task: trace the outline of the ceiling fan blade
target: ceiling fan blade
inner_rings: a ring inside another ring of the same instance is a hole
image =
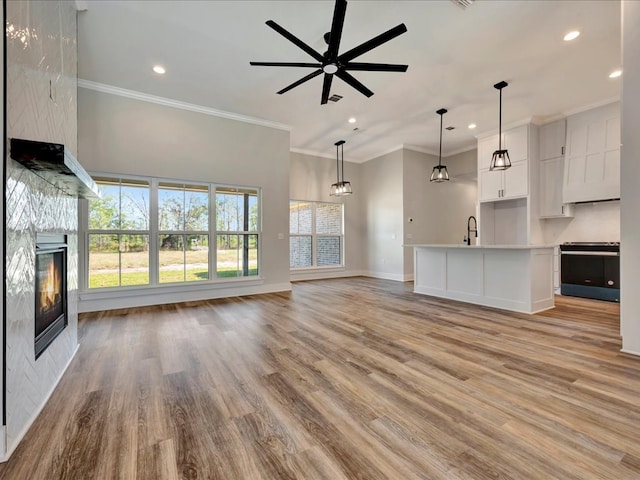
[[[337,58],[343,64],[381,45],[406,32],[408,28],[403,24],[401,24],[379,35],[344,53]]]
[[[281,94],[285,93],[290,90],[315,77],[323,73],[322,69],[318,69],[293,83],[288,86],[277,92],[277,94]]]
[[[350,62],[342,66],[342,70],[361,71],[370,71],[393,72],[406,72],[408,68],[408,65],[392,64],[368,63],[354,62]]]
[[[365,86],[354,77],[347,72],[343,70],[338,70],[335,75],[367,97],[371,97],[374,93]]]
[[[333,74],[327,74],[325,73],[323,85],[323,87],[321,99],[321,105],[323,105],[327,103],[330,93],[331,86],[332,82]]]
[[[272,20],[268,20],[266,24],[280,34],[300,48],[319,62],[323,62],[324,60],[323,56],[315,50],[292,34],[283,28]]]
[[[258,62],[250,61],[250,65],[255,66],[266,66],[289,67],[299,67],[320,68],[322,64],[316,63],[288,62]]]
[[[347,0],[336,0],[328,45],[327,56],[329,60],[333,60],[337,58],[343,29],[347,5]]]

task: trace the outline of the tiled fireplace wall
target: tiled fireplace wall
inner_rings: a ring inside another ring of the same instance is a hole
[[[6,404],[6,453],[11,453],[35,418],[77,349],[78,264],[77,199],[67,196],[13,160],[6,158],[6,243],[5,247],[6,291],[6,389],[4,393]],[[7,81],[6,123],[8,137],[62,143],[76,156],[77,152],[77,44],[76,13],[74,1],[6,1]],[[68,326],[38,359],[34,358],[35,262],[36,232],[65,233],[68,239]]]

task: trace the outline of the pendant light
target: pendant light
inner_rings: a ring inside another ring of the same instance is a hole
[[[495,170],[505,170],[511,167],[511,163],[507,148],[502,150],[501,122],[502,124],[502,89],[509,85],[506,81],[501,81],[493,86],[500,91],[499,127],[499,148],[493,153],[489,169],[492,171]]]
[[[352,190],[350,182],[344,180],[344,155],[343,146],[345,142],[343,139],[335,143],[336,149],[336,175],[337,179],[336,183],[332,184],[330,191],[330,196],[343,196],[352,194]],[[338,153],[339,146],[342,154],[341,157],[341,162]]]
[[[442,150],[443,119],[443,114],[448,112],[443,108],[436,111],[436,113],[440,115],[440,139],[439,160],[438,165],[434,167],[430,179],[431,182],[438,182],[449,181],[449,175],[446,166],[441,164]]]

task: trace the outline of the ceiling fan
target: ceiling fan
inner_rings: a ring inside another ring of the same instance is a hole
[[[272,20],[268,20],[266,24],[315,59],[317,63],[293,62],[250,62],[251,66],[260,66],[295,67],[315,68],[316,70],[284,88],[276,93],[282,94],[302,84],[324,72],[324,79],[321,100],[321,104],[326,104],[329,98],[331,86],[334,75],[367,97],[371,97],[373,92],[351,75],[348,71],[406,72],[408,65],[374,63],[352,62],[352,60],[406,32],[407,28],[403,23],[359,45],[344,53],[339,54],[339,49],[347,6],[347,0],[336,0],[331,28],[330,32],[325,33],[324,38],[329,47],[324,54],[318,52],[289,32]]]

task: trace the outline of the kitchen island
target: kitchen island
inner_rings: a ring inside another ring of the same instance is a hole
[[[531,314],[554,307],[553,272],[553,246],[545,245],[430,245],[404,245],[414,249],[414,292],[444,298]]]

